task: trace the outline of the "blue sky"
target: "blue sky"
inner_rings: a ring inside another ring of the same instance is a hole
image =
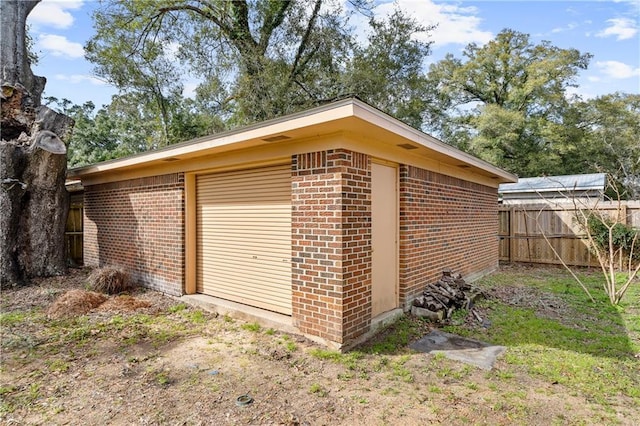
[[[439,25],[428,37],[434,42],[432,55],[427,58],[427,63],[434,62],[451,53],[458,57],[465,46],[472,41],[482,46],[504,28],[508,28],[530,34],[533,42],[547,40],[560,48],[574,48],[593,55],[589,68],[581,73],[575,93],[587,98],[615,92],[640,93],[640,0],[596,1],[477,1],[396,0],[397,4],[422,23]],[[92,100],[97,106],[108,103],[116,90],[92,75],[92,65],[84,60],[83,46],[93,33],[91,14],[98,4],[94,1],[74,0],[44,0],[33,10],[28,21],[41,62],[34,68],[35,74],[48,77],[44,95],[67,99],[79,104]],[[394,8],[393,1],[377,0],[374,12],[382,17]],[[194,82],[187,81],[185,87],[192,88]]]

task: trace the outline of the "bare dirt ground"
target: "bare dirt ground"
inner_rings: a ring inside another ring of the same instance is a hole
[[[635,424],[637,412],[623,400],[618,407],[606,411],[598,404],[565,387],[527,374],[524,369],[499,359],[491,373],[441,357],[415,353],[403,346],[381,355],[364,350],[341,355],[327,351],[306,339],[200,311],[153,291],[138,290],[130,294],[135,300],[149,302],[135,304],[134,310],[113,301],[84,315],[63,319],[48,319],[47,310],[67,290],[86,288],[86,270],[73,270],[70,276],[39,280],[32,286],[4,291],[1,298],[3,312],[0,423],[7,425],[213,425],[240,424],[265,425],[372,425],[483,424],[498,425],[601,424],[606,423]],[[501,290],[501,297],[535,305],[540,301],[519,287]],[[550,295],[543,305],[550,317],[556,315]],[[248,394],[254,401],[246,406],[237,405],[237,397]],[[431,325],[414,319],[413,326],[429,331]],[[392,328],[387,334],[401,332]]]

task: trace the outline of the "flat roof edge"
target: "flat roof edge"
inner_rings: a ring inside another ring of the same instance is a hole
[[[357,100],[354,104],[356,107],[356,114],[361,113],[364,111],[386,121],[399,129],[401,129],[406,133],[405,137],[419,143],[425,147],[473,165],[495,175],[511,182],[518,182],[518,177],[514,174],[510,173],[479,158],[467,153],[428,134],[412,127],[407,124],[364,102]],[[425,140],[427,144],[422,143],[421,140]],[[364,116],[360,118],[366,119]],[[362,109],[359,112],[358,108]]]
[[[428,149],[473,166],[496,177],[503,182],[517,182],[518,178],[514,175],[445,143],[423,132],[356,98],[346,98],[341,100],[284,116],[238,128],[194,139],[155,150],[90,165],[73,168],[68,171],[68,178],[79,178],[93,174],[113,171],[125,167],[134,167],[180,155],[189,154],[203,150],[221,147],[270,135],[298,129],[308,126],[317,126],[337,120],[353,117],[389,131],[414,142]],[[312,117],[314,118],[305,123],[305,119]]]

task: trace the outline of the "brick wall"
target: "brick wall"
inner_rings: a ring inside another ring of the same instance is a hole
[[[370,161],[368,156],[344,150],[329,150],[320,152],[295,155],[292,160],[292,313],[294,324],[303,332],[342,344],[368,331],[371,313],[370,301],[371,283],[371,231],[369,218],[371,214]]]
[[[497,222],[498,216],[497,189],[432,172],[411,166],[400,165],[400,246],[399,250],[400,294],[400,303],[405,306],[422,291],[425,284],[440,278],[442,269],[447,267],[466,276],[489,270],[497,266],[498,256]]]
[[[184,259],[184,174],[178,173],[89,186],[85,187],[84,210],[84,264],[94,266],[115,265],[124,267],[140,284],[173,295],[181,295],[183,291]]]

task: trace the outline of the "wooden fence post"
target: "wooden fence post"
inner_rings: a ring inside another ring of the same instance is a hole
[[[514,208],[513,206],[508,209],[508,217],[509,251],[509,263],[513,262],[516,244],[515,243],[515,229],[513,221],[514,219]]]

